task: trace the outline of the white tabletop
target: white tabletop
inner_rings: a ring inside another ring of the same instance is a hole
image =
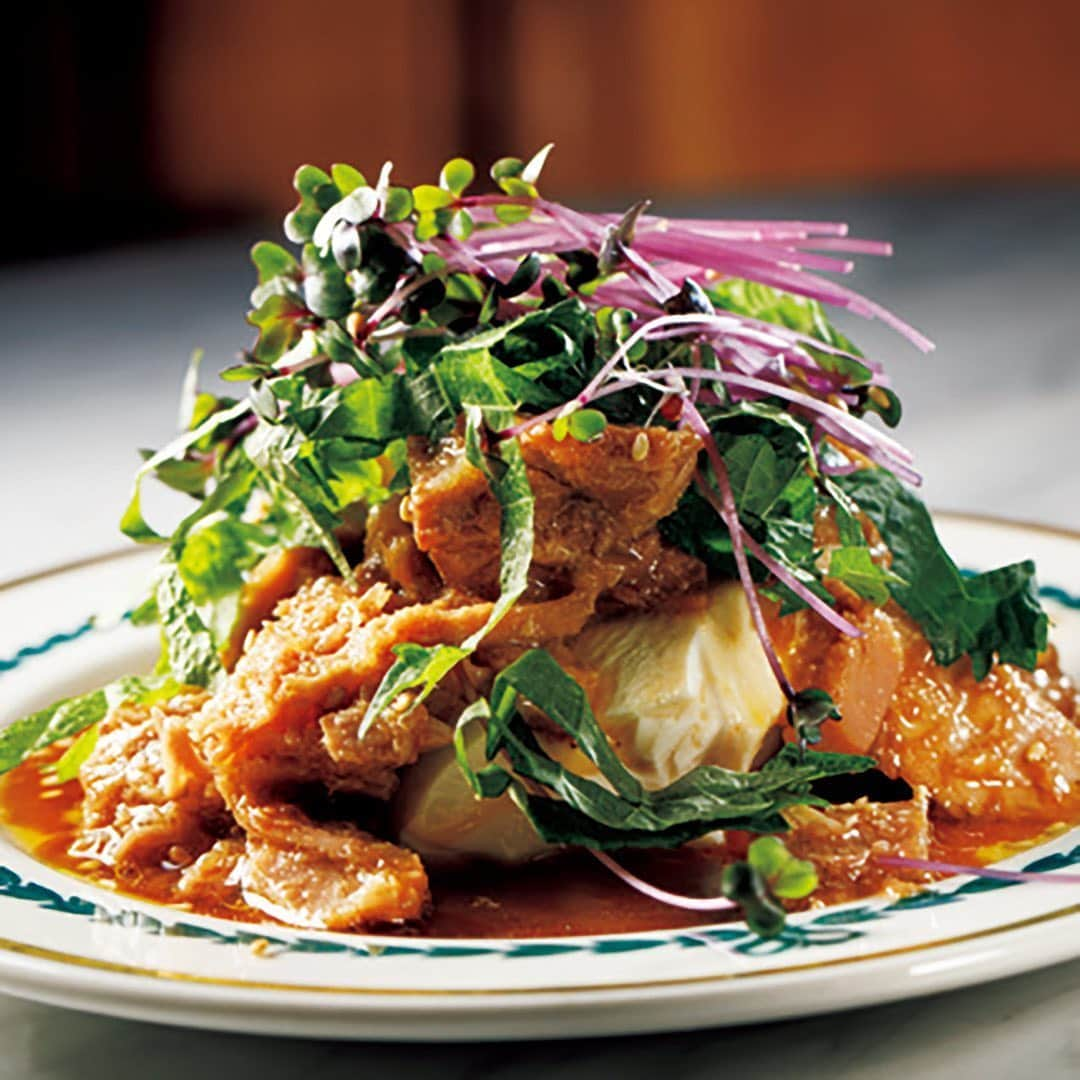
[[[1080,192],[1046,191],[763,202],[724,207],[730,216],[847,216],[858,234],[895,240],[898,255],[884,264],[865,259],[853,284],[902,313],[938,342],[938,352],[923,358],[882,328],[844,325],[891,369],[908,412],[900,434],[928,475],[926,494],[931,504],[1080,528]],[[828,1018],[745,1029],[586,1043],[446,1048],[356,1047],[190,1033],[84,1016],[0,997],[0,1079],[171,1077],[236,1073],[271,1080],[308,1071],[326,1080],[370,1071],[415,1077],[470,1075],[582,1077],[663,1073],[668,1076],[828,1077],[1063,1077],[1080,1075],[1080,962],[978,989]],[[242,318],[250,282],[245,235],[115,252],[0,271],[0,451],[0,581],[120,544],[115,527],[137,459],[133,448],[159,446],[172,432],[178,384],[193,346],[205,347],[207,371],[223,367],[252,337]]]

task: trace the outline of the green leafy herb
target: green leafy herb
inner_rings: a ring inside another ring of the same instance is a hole
[[[817,885],[817,875],[812,863],[793,856],[779,838],[774,836],[763,836],[754,840],[749,847],[747,861],[767,882],[771,892],[780,899],[801,899],[809,895]]]
[[[209,686],[223,671],[216,643],[184,581],[174,557],[167,555],[160,564],[155,593],[156,605],[161,623],[169,669],[179,684],[204,687]]]
[[[816,460],[806,427],[777,406],[764,401],[723,407],[708,413],[718,449],[724,461],[740,521],[757,541],[798,580],[830,604],[833,600],[823,586],[814,536],[815,518],[822,495],[815,482]],[[683,496],[675,513],[660,523],[662,536],[703,560],[716,574],[727,577],[737,576],[729,532],[713,508],[698,491],[691,487]],[[781,601],[785,615],[805,605],[786,588],[775,584],[769,588]],[[759,581],[768,575],[756,561],[753,566]]]
[[[440,186],[456,196],[461,196],[475,179],[475,169],[471,162],[460,157],[453,159],[445,164],[440,175]]]
[[[647,790],[621,763],[596,720],[582,687],[544,650],[531,650],[496,676],[489,702],[478,702],[461,717],[454,737],[459,764],[479,797],[494,797],[508,790],[543,840],[605,850],[636,846],[675,846],[722,827],[772,833],[787,829],[781,811],[790,805],[822,805],[809,789],[812,782],[823,777],[861,771],[873,766],[872,758],[816,753],[788,746],[756,772],[740,773],[713,766],[700,766],[661,790]],[[573,740],[582,753],[597,768],[605,783],[572,773],[546,753],[518,708],[520,698],[532,703]],[[476,771],[467,759],[465,727],[479,720],[487,722],[485,753],[489,764]],[[510,769],[500,763],[504,754]]]
[[[750,928],[764,938],[776,937],[785,925],[786,913],[779,901],[783,899],[800,899],[810,894],[817,885],[817,875],[812,864],[792,856],[777,837],[768,836],[758,838],[750,846],[746,860],[725,866],[722,877],[722,889],[725,896],[739,904]]]
[[[815,744],[821,740],[821,727],[828,720],[839,720],[841,715],[831,696],[825,691],[818,688],[809,688],[795,693],[788,704],[788,720],[802,744]]]
[[[411,644],[395,647],[397,658],[381,682],[367,710],[360,732],[361,738],[385,708],[402,692],[421,687],[421,701],[456,664],[470,655],[493,628],[502,620],[526,589],[533,549],[534,499],[517,439],[507,439],[499,443],[497,456],[485,454],[482,443],[482,411],[478,405],[467,406],[466,450],[469,462],[482,470],[500,507],[500,595],[484,625],[458,646],[442,645],[428,647]]]
[[[58,783],[65,783],[69,782],[77,777],[83,765],[93,752],[97,744],[100,731],[100,723],[94,723],[80,734],[56,763],[54,773]]]
[[[125,535],[139,542],[153,542],[165,539],[146,522],[141,510],[141,486],[145,477],[167,463],[175,461],[203,439],[215,436],[225,427],[245,414],[249,407],[244,403],[237,403],[212,414],[195,428],[176,438],[161,450],[149,457],[136,473],[131,499],[121,519],[120,528]]]
[[[577,409],[561,415],[552,423],[552,433],[555,440],[561,442],[569,435],[579,442],[589,442],[598,437],[607,428],[607,420],[603,413],[592,409]]]
[[[828,577],[849,587],[861,597],[878,606],[884,605],[888,601],[891,587],[905,585],[904,580],[891,570],[874,561],[868,548],[863,545],[842,547],[833,551],[829,562]]]
[[[440,441],[465,419],[467,459],[483,472],[501,510],[499,595],[484,625],[460,644],[401,644],[365,718],[364,729],[403,691],[427,693],[495,628],[525,592],[533,550],[533,496],[517,439],[496,437],[541,414],[553,419],[554,437],[591,441],[613,423],[678,426],[694,408],[708,436],[695,483],[715,496],[712,464],[720,454],[736,511],[726,517],[751,548],[751,576],[788,611],[829,598],[827,577],[879,605],[893,595],[921,620],[939,658],[970,652],[979,672],[996,656],[1030,662],[1046,634],[1025,564],[966,581],[938,550],[929,523],[888,492],[881,496],[886,538],[895,553],[891,570],[874,562],[860,527],[860,508],[874,516],[874,480],[835,481],[819,466],[847,448],[870,445],[888,462],[891,443],[878,442],[853,418],[875,411],[889,425],[900,417],[899,402],[853,345],[829,324],[819,303],[731,275],[755,264],[782,270],[784,280],[820,293],[778,250],[769,226],[754,227],[761,239],[717,240],[691,223],[659,222],[641,201],[616,217],[585,214],[539,199],[538,183],[549,145],[528,160],[504,157],[490,170],[498,192],[471,196],[476,169],[461,157],[447,162],[434,185],[391,186],[388,165],[373,186],[352,165],[302,166],[293,179],[299,201],[284,224],[297,253],[264,241],[251,250],[257,276],[248,319],[258,336],[225,376],[249,391],[242,402],[198,391],[198,362],[191,364],[182,395],[181,436],[143,461],[121,528],[139,542],[165,539],[144,519],[140,489],[150,474],[197,503],[170,532],[150,596],[134,616],[162,630],[162,686],[216,686],[248,573],[266,553],[301,544],[322,547],[345,579],[353,574],[355,532],[349,527],[366,509],[408,487],[407,439]],[[509,791],[544,838],[595,847],[677,844],[720,826],[776,832],[785,806],[814,802],[813,780],[869,767],[869,759],[815,753],[790,745],[754,774],[702,766],[661,791],[645,791],[607,744],[580,687],[545,653],[533,651],[496,677],[490,702],[479,701],[461,720],[486,722],[487,763],[468,777],[484,797]],[[85,733],[64,757],[63,775],[72,774],[93,748],[93,731],[115,696],[157,692],[132,684],[70,700],[18,723],[0,736],[0,767],[57,738]],[[757,926],[775,925],[779,898],[796,896],[810,878],[803,864],[757,844],[727,886]],[[665,539],[702,558],[713,577],[735,576],[731,535],[709,499],[693,486],[660,528]],[[525,702],[542,711],[581,748],[597,775],[577,776],[553,760],[528,722]],[[809,689],[793,697],[789,716],[803,744],[815,741],[836,707],[826,694]],[[670,293],[657,267],[682,260],[690,271],[655,319],[656,295]],[[815,542],[815,523],[828,512],[836,522],[841,543],[826,558]],[[738,390],[738,372],[749,369],[778,390]],[[829,237],[826,250],[843,251],[847,241],[811,223],[806,239]],[[761,349],[762,321],[795,333],[771,334],[777,352]],[[820,405],[836,393],[848,406],[822,421]],[[697,321],[684,335],[671,323],[687,313]],[[540,227],[499,232],[536,214]]]
[[[892,569],[897,579],[887,583],[895,601],[917,621],[941,665],[951,664],[966,654],[970,656],[976,678],[984,679],[996,659],[1032,670],[1047,644],[1048,620],[1039,603],[1033,562],[1025,561],[966,578],[943,548],[926,508],[918,497],[892,474],[882,469],[867,469],[836,480],[840,486],[874,522],[892,554]]]
[[[57,741],[79,733],[104,718],[108,709],[105,690],[97,690],[87,694],[61,701],[26,717],[0,730],[0,774],[9,771],[33,753]]]
[[[124,701],[147,703],[176,691],[177,685],[165,675],[149,678],[125,677],[103,688],[57,702],[15,722],[0,730],[0,774],[8,772],[34,753],[58,741],[81,733],[100,722],[112,708]]]

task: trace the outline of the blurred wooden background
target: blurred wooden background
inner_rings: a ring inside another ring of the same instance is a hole
[[[395,161],[399,180],[429,180],[447,157],[463,152],[483,163],[508,152],[524,156],[550,139],[557,144],[547,175],[547,191],[564,196],[623,198],[639,192],[707,196],[727,192],[1080,175],[1075,119],[1080,106],[1080,3],[1075,0],[805,0],[322,0],[317,5],[289,0],[114,0],[105,6],[45,0],[13,16],[16,62],[0,75],[24,102],[13,123],[15,160],[3,181],[9,206],[30,192],[66,225],[52,246],[98,242],[119,231],[133,234],[281,211],[290,201],[289,179],[297,163],[348,160],[373,173],[386,157]],[[47,243],[55,226],[16,224],[15,246]]]

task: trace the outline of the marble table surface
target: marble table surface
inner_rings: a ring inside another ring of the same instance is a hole
[[[1036,189],[730,202],[707,209],[730,216],[845,217],[861,235],[893,239],[898,251],[893,261],[863,260],[854,284],[908,317],[938,342],[938,352],[923,358],[879,326],[858,327],[860,345],[887,362],[908,410],[901,434],[927,473],[926,497],[936,507],[991,513],[1080,529],[1080,258],[1080,188],[1045,187]],[[250,1075],[269,1080],[308,1071],[324,1080],[377,1071],[419,1078],[631,1075],[846,1078],[1080,1076],[1080,966],[1078,962],[981,988],[824,1018],[731,1030],[586,1042],[459,1047],[336,1045],[187,1032],[86,1016],[0,997],[0,1080],[66,1078]],[[131,448],[159,445],[175,423],[175,393],[191,348],[205,347],[208,371],[224,366],[250,338],[242,317],[250,280],[243,232],[221,237],[140,248],[0,270],[0,451],[0,581],[118,545],[115,527],[137,459]]]

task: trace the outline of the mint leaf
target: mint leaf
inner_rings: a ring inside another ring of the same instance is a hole
[[[147,678],[125,677],[103,688],[60,701],[14,722],[0,730],[0,774],[10,771],[32,754],[60,740],[84,732],[102,720],[112,708],[124,701],[148,702],[173,693],[178,689],[165,675]],[[86,754],[90,752],[83,744]]]
[[[56,763],[54,771],[57,781],[61,783],[67,783],[77,777],[83,765],[90,756],[97,744],[100,730],[100,723],[95,723],[83,731]]]
[[[169,668],[175,680],[182,685],[208,687],[223,671],[216,643],[183,579],[174,553],[170,550],[159,565],[155,594]]]
[[[120,522],[121,531],[132,539],[141,542],[153,542],[165,539],[146,522],[141,509],[141,492],[143,480],[151,473],[168,464],[181,461],[186,451],[204,439],[213,438],[227,425],[238,419],[250,410],[250,406],[245,402],[240,402],[214,413],[192,430],[184,433],[145,460],[135,475],[132,494]]]
[[[0,774],[7,772],[33,753],[59,740],[78,733],[103,719],[109,709],[105,692],[101,689],[79,696],[63,700],[13,723],[0,731]]]

